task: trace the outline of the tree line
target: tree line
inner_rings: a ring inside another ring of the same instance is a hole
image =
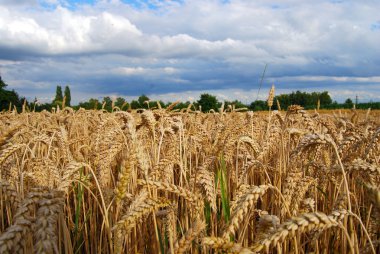
[[[85,109],[103,109],[109,111],[116,109],[121,110],[146,109],[151,109],[159,107],[166,108],[173,102],[153,101],[147,96],[143,94],[136,99],[129,102],[123,98],[119,97],[113,100],[109,97],[105,97],[101,100],[93,98],[75,105],[71,105],[71,94],[69,86],[66,86],[63,92],[61,86],[56,86],[56,95],[52,102],[48,103],[39,104],[36,98],[33,102],[28,102],[24,97],[20,97],[14,90],[10,91],[5,89],[7,86],[0,77],[0,111],[16,108],[17,110],[21,110],[22,106],[27,107],[31,110],[39,111],[46,110],[50,111],[54,108],[68,106],[74,109],[84,108]],[[343,103],[334,102],[327,91],[306,93],[308,92],[297,91],[287,94],[281,94],[274,97],[274,103],[271,110],[286,110],[289,105],[299,105],[307,109],[339,109],[344,108],[349,109],[355,107],[358,109],[380,109],[380,102],[355,103],[349,98]],[[257,100],[247,104],[238,100],[230,101],[219,101],[216,96],[204,92],[197,101],[193,102],[188,101],[184,102],[177,102],[173,108],[178,110],[191,107],[193,109],[200,110],[204,112],[217,111],[223,106],[226,109],[242,109],[256,111],[268,110],[267,101]]]

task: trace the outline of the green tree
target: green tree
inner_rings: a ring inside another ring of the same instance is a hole
[[[3,89],[0,89],[0,110],[7,109],[9,108],[9,104],[11,103],[18,108],[21,108],[23,102],[22,102],[17,93],[13,90],[11,91]]]
[[[150,100],[149,97],[148,98],[145,94],[141,94],[143,95],[139,96],[138,101],[141,105],[143,105],[145,101],[149,101]]]
[[[149,97],[148,97],[144,94],[143,93],[140,97],[139,95],[138,102],[140,104],[140,108],[148,108],[148,104],[144,102],[149,101],[150,101]]]
[[[71,94],[69,86],[66,86],[64,91],[64,95],[66,98],[65,103],[67,106],[71,106]]]
[[[140,103],[136,100],[132,100],[131,103],[131,108],[133,109],[137,109],[142,108],[142,104],[141,106]]]
[[[131,108],[134,109],[139,109],[143,108],[147,109],[149,107],[153,107],[157,105],[156,102],[150,102],[149,96],[148,98],[145,94],[141,94],[143,95],[139,96],[137,100],[132,100],[130,104]],[[144,103],[147,101],[149,102],[149,106],[148,103]],[[163,105],[162,103],[161,105]]]
[[[52,104],[50,103],[45,103],[41,104],[36,104],[35,107],[36,112],[39,112],[43,110],[51,111],[52,109]]]
[[[62,90],[61,86],[57,86],[56,89],[56,93],[54,101],[53,99],[53,104],[57,105],[58,104],[62,104],[63,98]]]
[[[252,102],[249,107],[250,110],[256,111],[267,110],[269,109],[266,101],[258,100],[253,102]]]
[[[332,100],[330,96],[327,91],[321,92],[323,93],[317,92],[308,93],[306,92],[297,91],[289,94],[282,94],[275,97],[276,98],[274,99],[279,101],[282,108],[285,109],[289,106],[294,104],[303,106],[307,109],[311,109],[316,107],[319,98],[320,102],[321,108],[325,108],[332,104]]]
[[[325,91],[321,93],[319,97],[320,101],[321,107],[326,106],[332,104],[332,100],[328,92],[326,91]]]
[[[121,110],[125,110],[128,109],[129,105],[124,98],[120,97],[118,97],[115,102],[115,106],[119,107]]]
[[[4,80],[3,82],[1,75],[0,78],[0,90],[4,89],[4,88],[8,85],[4,83]]]
[[[112,99],[108,96],[104,97],[103,100],[102,104],[106,103],[105,104],[104,109],[108,111],[109,112],[113,111],[112,110]]]
[[[8,109],[10,104],[11,103],[19,109],[21,108],[22,104],[23,103],[19,97],[19,95],[13,90],[11,91],[3,89],[8,86],[7,85],[2,79],[0,75],[0,110]]]
[[[348,98],[348,100],[347,98],[344,104],[344,107],[347,108],[353,108],[353,103],[352,99]]]
[[[288,106],[291,105],[290,96],[287,94],[280,94],[282,95],[275,96],[274,100],[278,100],[280,104],[282,109],[287,109]],[[277,108],[277,104],[276,102],[276,106]]]
[[[82,107],[82,108],[91,110],[92,109],[99,109],[101,108],[101,104],[98,99],[90,98],[92,99],[88,99],[90,100],[85,102],[80,102],[77,107],[79,108]]]
[[[201,99],[197,101],[198,105],[201,106],[203,112],[207,112],[211,110],[211,109],[216,110],[218,109],[218,101],[216,97],[206,93],[205,94],[201,94],[200,98]]]

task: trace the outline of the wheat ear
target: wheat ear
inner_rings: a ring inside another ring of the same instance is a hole
[[[269,187],[269,186],[265,185],[262,185],[258,186],[251,186],[246,189],[240,196],[236,203],[236,207],[232,212],[230,223],[225,231],[223,235],[224,238],[227,238],[235,233],[236,228],[238,228],[240,223],[248,213],[249,209],[253,206],[260,197],[264,195]]]
[[[61,211],[62,211],[64,200],[61,192],[51,192],[46,196],[42,199],[37,202],[39,207],[37,211],[36,230],[34,234],[35,241],[34,248],[35,253],[59,253],[58,248],[57,226],[58,216]]]
[[[121,218],[112,229],[113,230],[122,229],[128,232],[132,229],[137,226],[137,224],[143,217],[143,216],[147,215],[153,211],[155,211],[162,207],[170,206],[170,201],[163,199],[153,199],[148,197],[146,192],[144,192],[135,199],[132,203],[127,213],[121,217]]]
[[[198,220],[195,223],[194,221],[193,227],[189,229],[186,233],[175,245],[176,246],[174,252],[178,254],[181,254],[186,252],[191,246],[194,239],[199,236],[200,233],[204,230],[206,226],[205,222]]]
[[[324,230],[333,227],[338,226],[338,222],[334,218],[334,216],[327,216],[326,214],[319,212],[314,213],[308,213],[300,215],[301,216],[294,217],[280,225],[270,236],[257,243],[252,247],[254,251],[258,252],[265,248],[267,252],[271,246],[275,246],[283,242],[290,237],[294,236],[298,233],[303,233],[311,231],[311,230],[320,229]]]
[[[224,238],[212,237],[204,237],[202,241],[203,245],[208,246],[216,250],[220,250],[229,253],[249,254],[253,254],[254,252],[247,248],[242,247],[241,244],[232,242]]]
[[[166,191],[177,194],[178,196],[182,197],[192,203],[196,204],[200,200],[199,196],[198,196],[189,190],[179,186],[172,184],[164,182],[160,182],[156,181],[139,179],[137,182],[140,185],[147,185],[150,187],[160,190]]]
[[[13,224],[6,229],[0,236],[0,253],[18,253],[23,251],[25,242],[25,238],[27,234],[31,231],[34,224],[34,219],[31,214],[34,207],[38,201],[47,194],[43,193],[44,189],[34,189],[28,193],[26,198],[20,203],[17,209],[13,220]]]

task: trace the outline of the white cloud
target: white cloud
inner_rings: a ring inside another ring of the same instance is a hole
[[[94,14],[83,14],[71,11],[59,6],[52,12],[42,12],[40,18],[28,13],[17,13],[5,8],[0,8],[0,36],[5,39],[0,42],[0,47],[3,46],[22,49],[27,51],[31,50],[35,55],[55,55],[97,53],[117,53],[129,55],[150,56],[169,58],[195,57],[206,58],[218,57],[224,59],[232,57],[264,56],[265,52],[249,42],[245,42],[229,38],[222,40],[214,40],[198,39],[186,34],[181,33],[173,35],[158,36],[153,34],[145,34],[139,29],[126,17],[104,11]],[[50,23],[45,23],[48,18]]]
[[[133,49],[127,41],[135,40],[143,34],[126,18],[106,12],[102,12],[95,16],[87,15],[79,15],[59,6],[53,13],[41,13],[47,17],[43,18],[23,17],[20,12],[16,15],[7,9],[0,8],[0,34],[2,38],[0,45],[10,46],[26,50],[29,50],[31,46],[35,49],[34,53],[47,55],[62,54],[82,54],[90,52],[105,52],[115,50],[123,50]],[[49,23],[44,19],[49,19]]]
[[[133,67],[118,67],[111,70],[112,73],[119,75],[131,76],[136,75],[142,75],[147,76],[145,75],[154,76],[161,76],[164,74],[168,75],[172,75],[177,73],[180,71],[177,69],[172,67],[154,68]]]
[[[120,67],[113,70],[116,74],[127,75],[127,76],[132,75],[137,75],[146,73],[146,69],[145,69],[141,67],[134,68],[126,67]]]

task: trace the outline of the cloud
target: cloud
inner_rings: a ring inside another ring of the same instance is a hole
[[[36,0],[0,0],[0,5],[7,6],[16,6],[31,5],[35,5],[39,2]]]
[[[84,5],[73,1],[0,1],[0,62],[1,74],[11,88],[28,97],[54,93],[55,86],[62,83],[71,84],[71,91],[87,98],[101,94],[116,94],[124,96],[136,96],[142,93],[154,95],[183,94],[188,97],[186,92],[215,91],[226,96],[244,99],[244,92],[256,89],[265,64],[269,65],[263,84],[268,87],[274,81],[279,89],[292,91],[312,89],[337,91],[355,90],[359,86],[363,89],[369,89],[368,100],[379,94],[379,89],[380,49],[377,45],[380,37],[377,27],[379,22],[377,11],[380,7],[380,3],[368,0],[358,2],[348,1],[311,1],[291,0],[277,1],[219,0],[165,1],[154,0],[143,1],[99,0]],[[231,89],[238,89],[229,95]],[[340,97],[338,92],[333,96]]]

